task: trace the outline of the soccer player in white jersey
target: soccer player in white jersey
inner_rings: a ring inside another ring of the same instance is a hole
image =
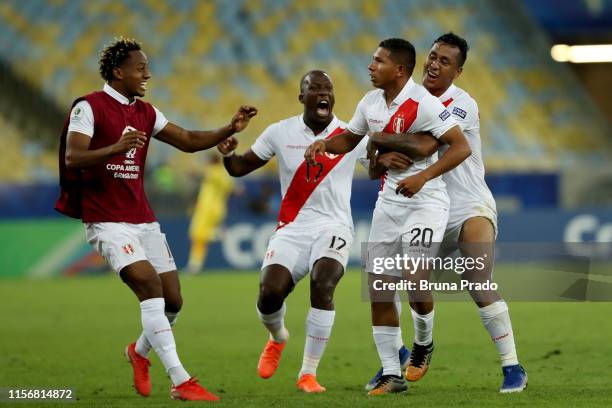
[[[480,121],[477,103],[467,92],[452,83],[462,72],[469,47],[464,39],[451,32],[441,36],[435,40],[424,65],[423,76],[423,86],[443,103],[461,127],[470,144],[472,155],[460,165],[443,175],[451,201],[450,215],[439,256],[444,257],[458,249],[464,257],[478,258],[486,254],[487,263],[481,273],[475,270],[464,273],[463,278],[475,282],[483,282],[490,281],[492,277],[494,243],[497,233],[497,217],[495,201],[484,179],[484,166],[482,157],[480,133]],[[478,307],[482,322],[494,342],[500,357],[504,379],[500,389],[501,393],[520,392],[527,386],[527,374],[518,361],[511,322],[507,305],[496,291],[480,291],[472,290],[470,294]],[[412,136],[411,144],[405,149],[395,146],[409,156],[420,141],[424,141],[424,148],[429,147],[431,136]],[[416,369],[406,374],[407,378],[417,381],[423,375]],[[440,152],[446,151],[446,146],[440,146]]]
[[[282,196],[277,229],[271,238],[263,261],[257,309],[258,316],[271,335],[258,362],[258,373],[261,378],[270,378],[276,370],[289,335],[284,323],[286,308],[284,301],[296,284],[310,272],[311,307],[306,320],[306,337],[302,367],[298,377],[297,388],[303,392],[318,393],[326,391],[316,379],[316,371],[331,333],[335,317],[333,298],[335,288],[344,273],[353,239],[353,226],[350,207],[351,184],[356,161],[365,157],[365,141],[349,154],[337,155],[328,154],[315,165],[309,167],[304,160],[303,152],[314,140],[323,140],[344,130],[347,125],[333,115],[334,95],[332,82],[328,74],[322,71],[314,70],[304,75],[300,83],[299,101],[305,106],[303,114],[280,121],[268,127],[244,155],[234,155],[237,139],[231,138],[217,146],[224,156],[224,164],[230,175],[240,177],[266,164],[273,156],[277,155]]]
[[[397,244],[416,245],[404,253],[415,255],[422,253],[435,254],[436,243],[441,243],[448,218],[449,198],[440,175],[455,167],[470,155],[470,148],[458,125],[440,101],[411,79],[415,63],[415,50],[411,43],[402,39],[393,38],[381,41],[368,68],[372,83],[377,89],[367,93],[360,102],[346,130],[329,140],[314,142],[304,154],[309,163],[315,163],[326,153],[340,154],[348,152],[360,144],[367,132],[409,133],[428,132],[450,147],[438,160],[435,139],[429,156],[425,153],[406,169],[389,168],[374,211],[369,239],[368,259],[382,247],[389,249]],[[382,299],[373,284],[377,280],[397,277],[398,271],[385,271],[379,276],[368,268],[374,341],[383,367],[383,374],[368,395],[376,395],[406,391],[407,385],[401,374],[401,366],[398,354],[402,343],[398,314],[394,302],[395,291],[382,291]],[[415,328],[415,347],[422,355],[431,355],[433,348],[432,334],[433,308],[431,293],[423,294],[417,291],[409,293]],[[415,282],[428,278],[428,270],[411,270],[408,279]]]

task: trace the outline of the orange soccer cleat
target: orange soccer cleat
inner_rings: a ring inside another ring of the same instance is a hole
[[[260,357],[258,364],[258,373],[261,378],[266,379],[271,377],[275,372],[278,368],[283,349],[285,348],[286,342],[278,343],[270,339],[267,343]]]
[[[149,375],[149,371],[150,361],[146,358],[138,354],[135,350],[135,342],[126,347],[125,354],[133,369],[133,385],[137,392],[144,397],[148,397],[151,392],[151,381]]]
[[[310,374],[303,374],[299,379],[297,383],[298,389],[306,393],[321,393],[326,391],[326,388],[322,386],[317,382],[316,375]]]
[[[409,360],[409,364],[405,372],[405,376],[406,380],[413,382],[420,380],[426,373],[429,367],[434,349],[433,342],[425,346],[414,343],[412,353]]]
[[[172,386],[170,394],[172,399],[187,401],[219,401],[220,398],[207,390],[199,384],[196,378],[192,377],[187,381],[177,386]]]

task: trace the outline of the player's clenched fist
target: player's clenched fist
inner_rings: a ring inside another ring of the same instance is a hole
[[[220,153],[224,155],[228,155],[228,154],[236,149],[238,145],[238,141],[236,137],[231,136],[221,142],[217,145],[217,148]]]
[[[423,186],[427,181],[426,177],[419,173],[419,174],[412,175],[402,180],[397,186],[396,190],[396,194],[401,194],[409,198],[413,196],[420,191]]]
[[[257,114],[257,108],[249,105],[242,105],[232,119],[230,125],[231,130],[236,133],[240,132],[246,128],[251,118]]]
[[[113,151],[116,153],[124,153],[128,151],[133,148],[144,148],[147,138],[146,133],[138,130],[133,130],[122,135],[120,139],[115,143]]]
[[[306,150],[304,155],[305,159],[308,164],[312,165],[316,163],[316,159],[315,158],[317,154],[323,154],[326,150],[326,146],[325,141],[321,140],[317,140],[309,146]]]

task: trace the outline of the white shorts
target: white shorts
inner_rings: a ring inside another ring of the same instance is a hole
[[[487,206],[474,206],[459,210],[454,210],[448,222],[440,251],[441,255],[445,256],[450,254],[457,250],[459,239],[464,223],[471,218],[478,217],[483,217],[489,220],[493,226],[495,237],[496,239],[498,234],[497,219],[497,214],[495,210]]]
[[[273,264],[278,264],[287,268],[291,273],[294,283],[298,282],[308,274],[317,260],[325,257],[337,260],[345,269],[347,264],[352,243],[354,238],[352,229],[343,225],[333,225],[322,227],[305,228],[294,224],[290,224],[273,233],[268,245],[261,269]]]
[[[448,218],[448,209],[439,207],[401,206],[378,200],[374,209],[372,223],[368,242],[366,258],[366,271],[372,272],[372,263],[376,257],[394,257],[405,254],[415,256],[436,257],[443,238]],[[397,276],[401,276],[403,271],[386,269],[382,274]]]
[[[165,234],[161,233],[158,222],[138,224],[105,222],[99,223],[85,223],[87,242],[108,262],[118,274],[125,267],[138,261],[146,260],[150,262],[158,274],[176,270],[176,266],[173,257],[166,240]]]

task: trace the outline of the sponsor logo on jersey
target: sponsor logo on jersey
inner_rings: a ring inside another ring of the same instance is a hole
[[[371,118],[367,120],[369,121],[367,122],[375,124],[381,124],[385,122],[383,120],[373,119]]]
[[[458,107],[454,107],[452,113],[453,114],[463,119],[465,119],[466,118],[467,112],[464,110]]]
[[[444,121],[449,118],[451,114],[446,110],[445,110],[441,112],[442,113],[438,115],[441,120]]]
[[[134,254],[135,251],[131,245],[132,244],[127,244],[121,247],[126,254],[130,255]]]

